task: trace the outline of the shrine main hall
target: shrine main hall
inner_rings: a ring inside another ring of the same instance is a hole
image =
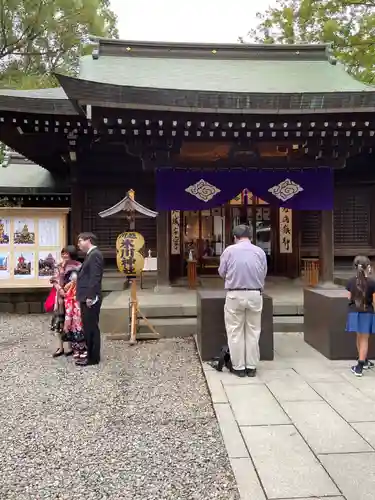
[[[375,132],[375,87],[367,86],[350,76],[325,45],[289,45],[203,44],[126,41],[92,38],[93,54],[81,57],[79,74],[75,76],[55,75],[61,87],[28,91],[0,90],[0,139],[12,152],[2,166],[0,181],[1,195],[24,207],[65,207],[70,209],[67,240],[74,243],[80,231],[91,231],[97,235],[108,265],[114,264],[116,237],[127,228],[125,219],[103,218],[98,215],[123,199],[129,190],[134,190],[135,200],[149,210],[158,212],[157,218],[137,218],[135,229],[145,237],[147,252],[157,258],[157,279],[160,286],[186,277],[189,256],[196,261],[198,275],[216,275],[221,252],[231,241],[232,228],[240,222],[250,224],[254,242],[266,251],[271,274],[296,278],[308,261],[319,262],[321,281],[332,282],[334,262],[348,262],[359,253],[375,255],[375,231],[372,222],[375,212],[374,136]]]

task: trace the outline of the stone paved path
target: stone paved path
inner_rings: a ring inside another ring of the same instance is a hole
[[[275,361],[261,363],[256,378],[239,379],[227,372],[220,374],[204,363],[204,370],[222,433],[239,488],[242,500],[335,500],[375,500],[375,371],[367,371],[362,379],[355,378],[349,370],[350,363],[343,361],[329,361],[303,342],[301,334],[275,334]]]
[[[77,368],[69,358],[52,359],[53,339],[48,332],[48,318],[44,316],[0,316],[0,500],[239,500],[238,492],[192,339],[168,340],[138,345],[133,348],[121,342],[104,342],[103,363],[99,367]]]

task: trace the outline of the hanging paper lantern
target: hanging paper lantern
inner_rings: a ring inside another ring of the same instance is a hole
[[[117,237],[116,244],[116,259],[118,270],[123,274],[132,276],[140,274],[144,267],[144,257],[143,252],[145,244],[144,238],[140,233],[134,232],[124,232]]]

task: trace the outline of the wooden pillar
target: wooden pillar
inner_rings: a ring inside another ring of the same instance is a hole
[[[78,164],[71,164],[70,173],[71,201],[70,228],[69,243],[76,245],[78,236],[82,231],[83,214],[84,194],[83,190],[79,181],[77,170],[78,170]]]
[[[334,217],[333,210],[321,210],[320,255],[319,285],[322,286],[329,287],[334,286],[334,225],[333,227]]]
[[[232,213],[230,203],[226,204],[224,209],[225,219],[225,247],[229,246],[233,241],[232,230]]]
[[[170,233],[170,211],[160,211],[157,217],[157,283],[155,291],[159,292],[164,291],[168,291],[171,289],[170,284],[170,240],[171,242]]]

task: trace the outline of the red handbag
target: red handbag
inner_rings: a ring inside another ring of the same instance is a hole
[[[45,312],[50,313],[54,311],[56,299],[56,289],[57,288],[53,287],[50,292],[44,304],[44,306]]]

